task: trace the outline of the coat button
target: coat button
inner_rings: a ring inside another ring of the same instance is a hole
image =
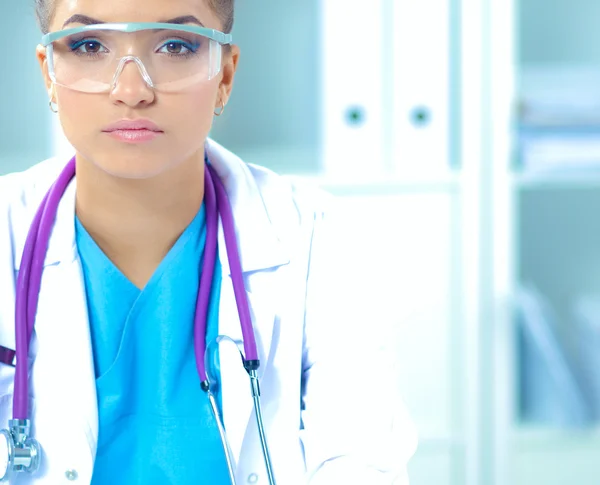
[[[66,478],[70,481],[74,481],[78,479],[78,474],[76,470],[67,470],[65,473]]]
[[[258,475],[255,473],[251,473],[248,477],[247,482],[251,484],[254,484],[258,482]]]

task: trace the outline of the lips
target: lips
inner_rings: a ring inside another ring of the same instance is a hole
[[[123,119],[107,126],[102,130],[106,135],[120,142],[128,144],[141,144],[150,142],[162,136],[163,132],[155,123],[147,119],[139,119],[133,120]]]
[[[142,119],[130,120],[124,119],[106,126],[102,131],[109,133],[120,131],[148,131],[153,132],[160,133],[163,131],[155,123],[150,120],[146,119]]]

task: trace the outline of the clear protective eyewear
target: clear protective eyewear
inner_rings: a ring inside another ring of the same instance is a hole
[[[216,30],[193,25],[162,23],[103,23],[62,30],[44,35],[41,43],[46,49],[49,76],[55,84],[74,90],[87,93],[109,93],[116,87],[119,77],[128,63],[135,63],[147,85],[160,92],[177,92],[212,79],[221,72],[222,45],[232,44],[232,36]]]

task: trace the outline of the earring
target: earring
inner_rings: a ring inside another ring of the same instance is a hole
[[[54,114],[58,113],[58,105],[51,100],[50,99],[49,104],[50,109]]]
[[[215,116],[221,116],[225,110],[225,104],[222,98],[221,97],[220,104],[220,111],[214,111]]]

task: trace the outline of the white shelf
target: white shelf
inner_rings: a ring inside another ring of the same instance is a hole
[[[600,186],[600,167],[596,170],[565,172],[551,172],[517,173],[512,176],[512,183],[514,188],[530,188],[534,189],[543,188],[555,188],[559,189],[578,188],[587,188],[585,187],[595,188]]]
[[[313,149],[273,145],[266,147],[228,147],[238,156],[247,163],[263,166],[283,175],[289,176],[296,180],[314,185],[337,195],[382,195],[388,193],[421,193],[446,192],[458,189],[461,182],[461,173],[448,170],[434,174],[414,173],[391,173],[387,174],[375,169],[366,160],[363,172],[359,174],[349,173],[327,174],[325,167],[319,174],[303,168],[315,165],[314,161],[306,163],[310,159],[320,155],[319,151]],[[335,165],[326,159],[318,161],[320,166],[327,167]]]
[[[370,176],[367,172],[363,178],[351,177],[345,178],[324,176],[297,176],[293,178],[318,186],[335,195],[381,195],[395,193],[448,193],[459,189],[461,181],[459,175],[450,173],[426,177],[412,176],[400,177],[395,175],[387,177],[377,176]]]

